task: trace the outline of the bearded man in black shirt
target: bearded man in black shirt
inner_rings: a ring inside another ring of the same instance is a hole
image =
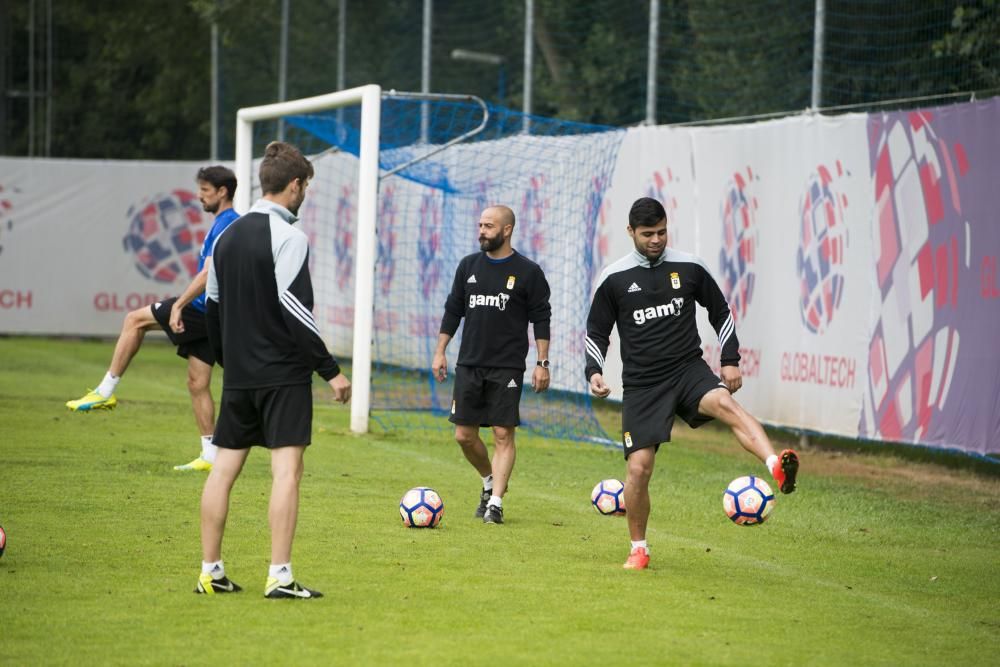
[[[447,298],[437,346],[432,363],[432,373],[439,382],[447,378],[446,348],[464,317],[465,323],[455,373],[455,383],[450,421],[456,424],[455,437],[467,459],[482,477],[483,485],[475,515],[490,524],[503,524],[503,500],[515,462],[515,432],[519,422],[519,404],[529,344],[526,325],[532,322],[538,356],[531,380],[534,392],[546,391],[550,382],[548,353],[550,336],[550,290],[542,268],[513,249],[510,241],[516,221],[513,211],[505,206],[493,206],[484,210],[479,221],[479,239],[481,251],[464,257],[457,267],[451,292]],[[492,463],[479,432],[480,426],[492,426],[495,447]]]

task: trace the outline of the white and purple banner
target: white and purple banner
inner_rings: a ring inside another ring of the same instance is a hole
[[[201,243],[213,224],[213,216],[204,212],[198,199],[195,176],[202,163],[124,162],[0,158],[0,333],[115,335],[121,330],[124,313],[182,292],[196,272]]]
[[[390,303],[408,303],[405,319],[386,305],[376,307],[375,331],[419,339],[421,345],[389,350],[389,364],[420,366],[410,355],[435,341],[442,306],[457,259],[474,249],[477,209],[501,199],[520,214],[514,242],[549,272],[554,292],[582,294],[604,267],[633,248],[625,230],[629,205],[640,196],[657,197],[667,209],[671,246],[699,255],[713,272],[731,304],[742,349],[744,387],[736,397],[764,422],[831,434],[960,449],[978,455],[1000,453],[1000,350],[994,341],[1000,326],[1000,224],[993,195],[1000,182],[1000,97],[988,100],[918,111],[824,117],[807,115],[748,125],[692,128],[648,127],[629,129],[618,151],[610,183],[595,178],[591,188],[572,184],[572,164],[538,162],[504,184],[502,163],[490,167],[496,183],[483,181],[483,197],[471,199],[467,210],[451,210],[439,191],[399,179],[384,180],[380,194],[376,290]],[[212,221],[198,204],[194,174],[203,163],[102,162],[0,158],[0,333],[117,335],[125,312],[182,291],[192,277],[200,244]],[[304,229],[314,238],[318,318],[336,354],[348,353],[353,301],[355,231],[353,157],[317,162],[317,175],[302,213]],[[583,303],[556,314],[551,354],[556,368],[566,369],[582,353]],[[717,337],[703,317],[699,324],[707,360],[718,364]],[[614,340],[605,375],[620,398],[620,360]],[[583,392],[584,378],[553,373],[557,388]],[[524,154],[566,142],[567,138],[531,137]],[[463,174],[460,153],[478,154],[472,145],[453,150],[453,175]],[[580,218],[580,230],[569,233],[549,218]],[[416,279],[422,290],[415,296],[398,291]],[[593,236],[581,252],[576,241]],[[419,226],[401,219],[419,215]]]
[[[655,196],[665,204],[675,247],[698,254],[714,273],[730,303],[737,325],[745,384],[737,398],[765,422],[839,435],[960,449],[977,454],[1000,453],[1000,350],[994,342],[1000,326],[1000,224],[992,195],[1000,180],[1000,98],[921,111],[824,117],[807,115],[750,125],[709,128],[645,128],[631,132],[623,146],[606,204],[623,230],[611,239],[610,260],[632,250],[624,228],[630,203],[640,196]],[[708,361],[718,365],[717,336],[702,316],[699,327]],[[657,160],[683,175],[690,162],[694,180],[658,179]],[[612,379],[620,372],[620,362],[608,355]],[[656,195],[647,186],[652,181],[665,184]],[[690,137],[690,151],[683,151],[684,136]]]

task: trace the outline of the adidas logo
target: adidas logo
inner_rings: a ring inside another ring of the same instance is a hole
[[[507,388],[515,388],[515,390],[518,386],[515,380],[515,379],[512,378],[509,383],[508,382]]]
[[[467,283],[473,284],[477,283],[477,281],[474,274],[468,278]]]
[[[634,281],[629,288],[627,290],[628,293],[631,293],[643,291],[640,288]]]

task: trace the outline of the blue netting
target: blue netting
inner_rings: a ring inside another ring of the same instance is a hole
[[[595,269],[598,216],[624,130],[531,117],[513,111],[492,105],[485,131],[380,180],[377,225],[378,257],[375,280],[375,321],[372,384],[372,416],[385,428],[424,426],[450,428],[446,418],[422,419],[418,413],[447,414],[451,404],[451,383],[438,383],[429,372],[444,303],[460,257],[478,250],[477,224],[481,210],[492,204],[507,204],[518,216],[513,239],[515,249],[542,265],[552,289],[552,332],[553,390],[539,395],[530,391],[530,366],[525,377],[526,390],[521,402],[522,424],[544,435],[584,440],[605,440],[606,436],[593,414],[584,374],[585,321]],[[339,150],[317,160],[316,186],[311,185],[303,221],[314,239],[318,302],[322,304],[321,326],[336,337],[332,346],[343,355],[351,349],[345,341],[353,314],[353,233],[360,108],[348,108],[327,113],[285,118],[295,140],[313,154],[332,148]],[[382,173],[423,155],[480,125],[484,115],[478,103],[460,101],[383,100],[379,163]],[[448,348],[449,363],[455,363],[462,329]]]

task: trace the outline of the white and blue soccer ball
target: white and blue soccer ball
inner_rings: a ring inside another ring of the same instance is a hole
[[[754,476],[743,476],[735,479],[729,484],[723,495],[723,506],[727,516],[736,524],[748,526],[757,525],[764,522],[772,512],[775,504],[775,496],[769,485],[763,480]]]
[[[626,511],[624,493],[624,485],[620,480],[614,479],[605,479],[600,482],[593,488],[591,496],[592,504],[599,513],[610,516],[619,515],[624,515]]]
[[[444,504],[438,493],[429,487],[415,487],[406,492],[399,502],[399,512],[404,525],[411,528],[433,528],[439,525],[444,515]]]

